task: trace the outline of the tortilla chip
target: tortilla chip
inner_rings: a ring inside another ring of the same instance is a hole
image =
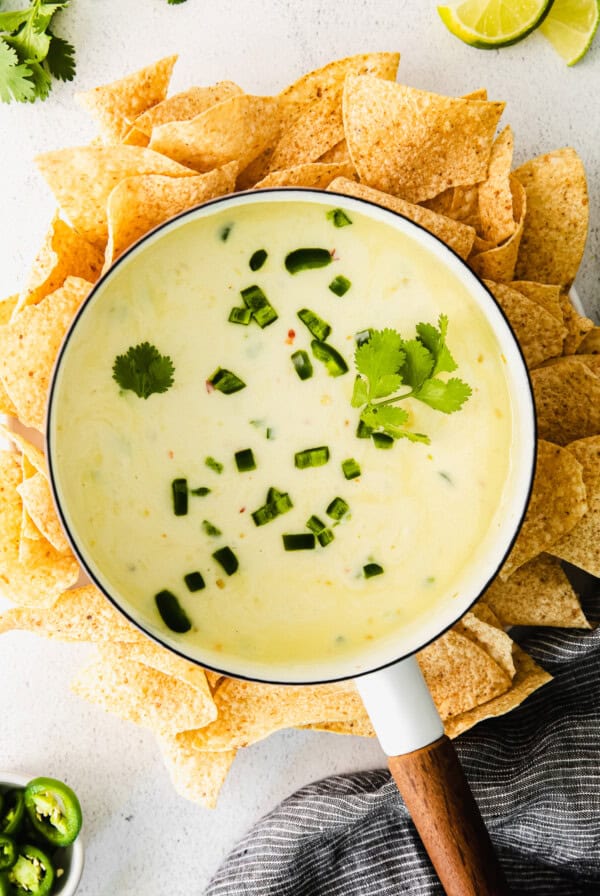
[[[72,690],[80,696],[127,721],[147,727],[161,734],[173,734],[204,726],[214,717],[214,704],[205,694],[177,678],[167,675],[141,663],[125,660],[115,664],[108,655],[110,659],[97,661],[80,671],[71,684]]]
[[[471,257],[469,261],[470,268],[480,277],[498,282],[504,282],[513,280],[526,214],[526,197],[525,190],[516,179],[511,176],[510,182],[516,226],[514,233],[503,244]]]
[[[17,488],[22,479],[20,459],[15,452],[1,451],[0,456],[0,594],[19,606],[42,607],[52,606],[62,592],[74,584],[79,576],[79,566],[70,554],[59,554],[44,538],[37,541],[26,540],[30,553],[27,565],[19,563],[19,553],[22,507]]]
[[[98,121],[102,135],[107,143],[117,143],[124,137],[134,120],[147,110],[165,99],[177,55],[164,58],[121,79],[85,92],[78,93],[74,96],[80,104],[89,111],[93,118]]]
[[[490,241],[484,240],[480,237],[476,235],[471,253],[471,257],[477,255],[483,252],[486,252],[496,247],[496,245]]]
[[[259,189],[284,186],[290,186],[311,187],[319,189],[325,189],[337,178],[352,178],[354,171],[353,166],[349,163],[334,163],[330,164],[316,163],[306,164],[291,168],[272,172],[254,185],[254,189]]]
[[[333,146],[318,159],[318,161],[325,164],[344,163],[352,164],[348,150],[347,141],[344,139]],[[352,165],[353,175],[354,173],[354,169]]]
[[[437,214],[426,208],[412,204],[401,199],[352,181],[341,178],[332,182],[328,189],[339,193],[364,199],[387,208],[408,218],[421,226],[436,236],[463,258],[468,257],[475,235],[473,228]]]
[[[120,643],[113,641],[102,646],[102,655],[104,660],[117,664],[129,661],[139,663],[167,675],[178,679],[203,694],[208,704],[207,712],[211,716],[209,721],[213,721],[216,716],[216,711],[204,669],[197,665],[184,659],[147,638],[141,638],[132,643],[128,642]]]
[[[45,457],[42,451],[20,433],[3,425],[0,422],[0,435],[17,447],[35,469],[48,479],[48,471]]]
[[[584,615],[580,602],[558,560],[546,554],[542,554],[517,569],[505,582],[497,578],[484,593],[481,600],[494,611],[504,625],[531,626],[545,626],[588,629],[592,628]]]
[[[579,314],[571,302],[570,298],[566,292],[560,292],[559,299],[562,311],[564,322],[567,332],[563,351],[565,355],[570,355],[576,353],[587,334],[594,328],[594,324],[592,320]]]
[[[577,353],[588,354],[600,354],[600,327],[596,327],[588,332],[580,344],[577,349]]]
[[[313,723],[308,725],[296,726],[299,728],[338,734],[343,735],[348,735],[374,738],[376,735],[372,725],[367,715],[362,718],[349,721],[337,722],[326,722]]]
[[[453,629],[478,644],[512,680],[516,672],[515,666],[512,654],[513,641],[503,629],[500,622],[494,612],[489,607],[483,605],[476,605],[455,625]]]
[[[560,445],[566,445],[570,442],[600,433],[600,378],[592,373],[586,364],[573,355],[566,358],[560,358],[547,365],[532,372],[531,379],[534,393],[537,416],[538,434],[542,438]]]
[[[267,176],[270,169],[270,163],[274,150],[274,146],[269,146],[239,174],[236,183],[236,191],[241,191],[250,189]]]
[[[194,87],[174,95],[156,104],[134,120],[133,128],[147,137],[151,137],[153,128],[172,121],[188,121],[215,105],[231,97],[243,94],[243,90],[236,84],[230,81],[222,81],[207,87]]]
[[[216,752],[199,751],[193,748],[193,732],[185,732],[172,736],[158,736],[157,741],[174,789],[182,797],[211,809],[216,807],[218,795],[236,756],[236,750]]]
[[[13,318],[24,306],[37,303],[63,285],[68,276],[78,277],[93,284],[101,274],[103,260],[102,253],[55,214],[44,243],[34,261],[28,283],[21,295],[13,313]]]
[[[477,231],[480,226],[478,192],[478,185],[451,187],[431,199],[425,201],[421,204],[432,211],[468,225]],[[495,247],[495,243],[484,240],[476,234],[472,250],[473,254]]]
[[[0,414],[2,414],[13,417],[17,417],[17,411],[15,406],[8,394],[1,379],[0,380]]]
[[[295,167],[317,161],[327,151],[344,139],[344,127],[342,119],[341,91],[339,95],[330,94],[322,98],[304,112],[299,117],[283,134],[276,146],[270,161],[270,172]]]
[[[450,630],[420,652],[417,658],[437,708],[443,719],[459,714],[504,692],[510,687],[511,678],[479,644],[457,631]]]
[[[335,720],[356,718],[363,710],[360,698],[351,682],[316,686],[283,686],[242,681],[227,678],[220,685],[214,696],[218,714],[216,720],[206,727],[194,733],[191,742],[195,749],[214,751],[230,750],[256,742],[283,728],[307,724],[325,719]]]
[[[73,588],[62,593],[50,608],[41,610],[29,608],[12,608],[0,615],[0,633],[13,630],[29,631],[49,638],[70,642],[95,642],[99,643],[116,641],[121,642],[134,643],[147,640],[112,604],[94,585],[87,585],[79,588]]]
[[[471,92],[462,95],[462,99],[473,100],[481,100],[486,101],[488,98],[488,92],[486,88],[479,88]]]
[[[577,354],[576,358],[586,365],[589,370],[597,376],[600,377],[600,354],[591,354],[587,355],[581,354]]]
[[[546,311],[562,324],[563,322],[563,314],[560,301],[560,286],[556,285],[542,284],[529,281],[512,281],[506,285],[512,289],[516,290],[542,307]]]
[[[68,277],[63,286],[35,305],[26,306],[12,322],[0,328],[0,374],[7,391],[17,410],[19,419],[23,424],[43,431],[44,427],[48,390],[54,363],[63,338],[77,310],[91,289],[91,284],[83,279]]]
[[[488,280],[483,281],[500,305],[513,329],[529,368],[535,368],[547,360],[561,355],[566,331],[565,326],[539,304],[531,300],[521,293],[502,283],[494,283]]]
[[[579,440],[568,445],[568,450],[582,466],[588,506],[586,513],[566,537],[552,547],[553,554],[575,565],[596,577],[600,577],[600,436]]]
[[[572,453],[557,445],[539,439],[537,449],[537,460],[532,492],[524,521],[515,543],[499,574],[501,579],[506,580],[520,567],[541,553],[548,551],[576,526],[587,510],[586,492],[581,465]]]
[[[56,513],[49,484],[47,478],[37,471],[33,476],[29,477],[18,486],[18,490],[28,514],[44,537],[60,552],[70,551],[70,546]]]
[[[0,326],[9,322],[15,307],[16,307],[20,295],[16,294],[6,299],[0,301]],[[0,377],[0,414],[16,417],[17,413],[16,409],[6,390],[3,382]]]
[[[149,137],[133,125],[121,140],[121,144],[143,147],[147,147],[149,142]]]
[[[517,225],[513,211],[513,202],[510,181],[510,173],[513,154],[514,140],[511,128],[507,125],[492,145],[486,180],[479,185],[478,195],[480,224],[480,234],[485,239],[498,244],[509,238],[515,231]]]
[[[192,176],[196,173],[149,149],[133,146],[104,147],[84,146],[48,152],[37,157],[36,161],[40,170],[74,228],[91,243],[103,249],[108,235],[106,209],[108,198],[115,186],[127,177],[152,174],[176,177]]]
[[[343,107],[345,133],[351,157],[362,182],[412,202],[418,202],[433,197],[452,186],[476,183],[485,179],[493,137],[504,104],[440,96],[369,76],[348,76],[344,90]]]
[[[22,503],[22,511],[19,550],[19,561],[23,563],[24,555],[24,549],[22,557],[22,551],[23,539],[30,538],[28,539],[39,540],[42,536],[40,531],[34,523],[30,516],[24,503]],[[34,476],[39,475],[35,468],[28,459],[25,454],[21,454],[21,458],[22,480],[17,489],[22,499],[22,490],[27,481]]]
[[[225,676],[221,673],[208,669],[206,669],[205,672],[208,683],[213,693],[218,687],[225,679]]]
[[[167,123],[153,129],[150,149],[200,172],[204,172],[236,160],[241,170],[261,154],[276,138],[279,131],[279,110],[277,98],[242,94],[223,101],[188,121]]]
[[[543,669],[530,657],[516,645],[513,646],[513,655],[517,671],[510,688],[504,693],[479,706],[473,708],[464,713],[451,717],[445,721],[445,732],[450,738],[454,738],[484,719],[495,717],[505,714],[519,705],[532,693],[546,683],[552,680],[552,676]]]
[[[588,229],[589,204],[584,165],[573,148],[564,148],[538,157],[517,168],[513,173],[525,188],[527,195],[527,212],[516,270],[516,278],[569,286],[575,278],[583,253]]]
[[[360,54],[333,61],[319,69],[309,72],[283,90],[279,95],[284,121],[287,126],[304,111],[310,108],[321,99],[333,94],[341,97],[345,80],[348,75],[371,75],[395,81],[400,58],[400,53],[373,53],[371,54]]]
[[[176,178],[159,175],[145,175],[123,179],[110,194],[107,210],[108,224],[108,240],[105,265],[106,269],[131,245],[155,227],[181,212],[221,195],[233,192],[238,165],[234,162],[206,174],[192,177]]]

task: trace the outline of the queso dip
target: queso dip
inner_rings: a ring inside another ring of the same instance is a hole
[[[477,562],[486,536],[498,529],[511,460],[512,416],[504,359],[489,323],[460,280],[413,238],[353,210],[343,213],[332,195],[331,206],[306,202],[263,202],[257,201],[193,219],[121,261],[85,309],[65,348],[53,398],[50,436],[56,489],[67,525],[85,563],[99,583],[151,631],[188,651],[191,645],[221,669],[233,658],[283,667],[358,655],[372,642],[387,639],[457,594],[463,570]],[[457,413],[443,413],[411,397],[397,404],[408,412],[407,430],[428,435],[429,442],[356,436],[361,410],[352,406],[357,341],[368,342],[370,331],[391,328],[414,341],[419,322],[436,325],[441,313],[449,320],[447,341],[458,369],[439,378],[460,377],[473,391]],[[171,364],[173,384],[144,398],[112,377],[116,360],[146,342]]]

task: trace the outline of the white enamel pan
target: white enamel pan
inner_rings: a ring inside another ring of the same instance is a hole
[[[100,280],[80,310],[62,346],[51,388],[47,426],[47,453],[54,496],[64,528],[84,569],[115,606],[149,636],[187,659],[230,676],[277,683],[306,684],[354,678],[382,747],[389,757],[389,766],[448,896],[502,896],[509,891],[477,807],[414,655],[460,619],[490,583],[510,550],[524,516],[531,489],[535,462],[535,419],[531,387],[522,354],[505,317],[489,292],[461,259],[435,237],[404,217],[362,200],[323,191],[299,189],[278,189],[239,194],[221,198],[189,211],[164,224],[133,246]],[[491,325],[507,362],[507,373],[513,409],[512,461],[505,496],[505,507],[499,527],[486,535],[477,564],[464,573],[458,597],[454,594],[393,640],[369,645],[368,651],[350,658],[284,669],[259,662],[253,664],[241,658],[222,669],[215,657],[192,645],[188,648],[142,618],[124,594],[113,593],[93,559],[82,547],[60,488],[62,471],[56,466],[57,410],[63,357],[77,336],[78,323],[92,303],[101,301],[106,284],[120,277],[129,256],[148,251],[162,238],[198,219],[251,203],[288,203],[296,201],[332,207],[332,203],[389,225],[412,238],[462,282]]]

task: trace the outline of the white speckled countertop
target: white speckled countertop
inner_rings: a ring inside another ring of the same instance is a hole
[[[503,119],[515,130],[516,161],[568,144],[575,146],[586,163],[590,185],[591,230],[577,288],[588,313],[600,315],[600,170],[599,137],[600,37],[584,61],[570,71],[539,35],[515,47],[487,53],[469,49],[450,36],[438,20],[432,0],[348,0],[338,3],[309,0],[221,0],[217,3],[194,0],[172,7],[164,0],[75,0],[56,28],[78,49],[78,77],[73,84],[56,86],[46,104],[0,106],[0,296],[8,295],[20,288],[52,214],[53,202],[31,160],[38,151],[89,141],[95,128],[72,99],[73,91],[109,81],[167,54],[180,53],[172,89],[228,78],[254,93],[276,91],[302,73],[335,58],[369,50],[401,50],[400,78],[410,85],[456,95],[486,85],[492,98],[508,101]],[[0,769],[63,776],[79,792],[85,813],[86,866],[80,896],[163,896],[167,893],[200,893],[222,858],[251,823],[300,786],[326,775],[383,765],[383,755],[376,744],[359,739],[296,731],[282,732],[238,754],[216,811],[208,812],[175,796],[150,733],[103,713],[69,693],[69,680],[90,654],[87,647],[48,642],[23,633],[2,635],[0,646]],[[25,2],[11,0],[5,6],[16,9]]]

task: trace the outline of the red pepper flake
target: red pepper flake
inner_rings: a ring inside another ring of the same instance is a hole
[[[224,589],[225,587],[225,583],[223,579],[219,578],[217,579],[216,580],[216,584],[219,589]]]
[[[246,511],[246,507],[245,506],[241,508],[240,508],[239,512],[240,514],[245,512]]]
[[[207,380],[205,383],[207,393],[211,394],[214,390],[214,386],[211,382]]]
[[[296,335],[296,333],[294,329],[289,329],[288,332],[285,342],[287,345],[293,345],[294,340]]]
[[[169,450],[168,452],[168,456],[171,460],[172,459],[174,458],[174,454],[173,450]]]
[[[334,247],[331,251],[330,249],[330,253],[332,260],[336,261],[341,259],[340,258],[336,253],[336,249]]]

